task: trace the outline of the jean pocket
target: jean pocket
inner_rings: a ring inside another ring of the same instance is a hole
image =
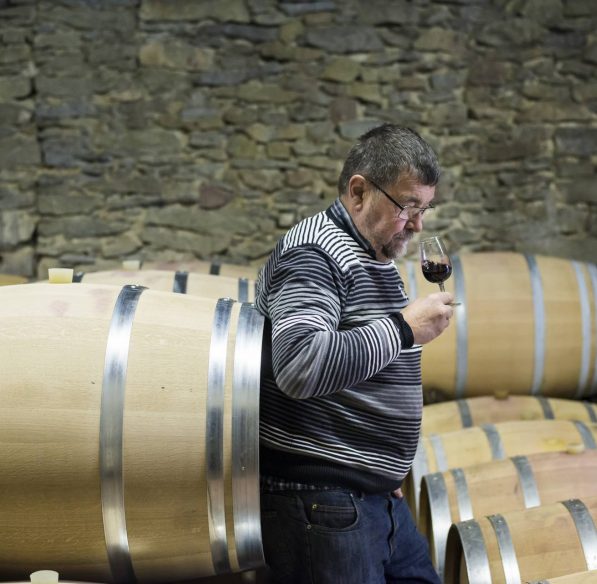
[[[333,530],[348,530],[353,528],[357,525],[359,517],[358,510],[353,497],[350,493],[320,493],[316,496],[312,497],[305,497],[304,503],[305,507],[305,512],[311,527]]]

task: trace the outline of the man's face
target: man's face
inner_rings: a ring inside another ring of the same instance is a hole
[[[397,259],[406,253],[408,243],[414,235],[422,230],[422,215],[412,217],[400,218],[401,210],[385,196],[376,189],[371,183],[367,182],[365,186],[366,191],[363,203],[363,212],[355,223],[363,236],[367,238],[376,252],[377,259],[381,261]],[[385,190],[390,197],[402,206],[427,207],[433,200],[435,193],[435,187],[422,185],[408,174],[399,178],[395,184]]]

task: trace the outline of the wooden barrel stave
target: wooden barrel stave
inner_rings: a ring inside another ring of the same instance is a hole
[[[141,269],[175,271],[184,271],[201,274],[208,274],[218,276],[256,280],[259,272],[260,267],[218,262],[216,261],[189,260],[187,261],[150,261],[141,263]]]
[[[589,571],[585,571],[558,577],[533,581],[528,584],[593,584],[597,583],[597,570],[593,570]]]
[[[5,446],[0,450],[3,530],[0,534],[0,576],[20,579],[41,566],[58,571],[68,579],[116,582],[106,546],[106,529],[102,514],[103,479],[98,477],[103,386],[105,382],[104,359],[118,287],[70,284],[59,285],[24,285],[2,294],[0,317],[4,334],[0,347],[3,376],[0,388],[0,439]],[[141,582],[171,582],[215,574],[213,534],[208,515],[209,488],[223,490],[226,525],[222,528],[231,570],[245,569],[261,564],[263,556],[246,559],[261,544],[242,535],[242,506],[249,496],[232,483],[240,464],[247,463],[247,474],[238,481],[258,499],[258,481],[256,465],[256,412],[259,373],[245,389],[253,387],[253,411],[254,419],[242,422],[254,427],[253,460],[238,458],[239,440],[247,451],[252,445],[233,422],[242,404],[236,400],[240,352],[258,367],[261,332],[255,328],[251,345],[238,346],[234,326],[247,314],[257,314],[247,305],[231,303],[228,354],[224,356],[225,377],[222,445],[215,445],[221,449],[223,476],[211,485],[208,480],[206,425],[210,365],[213,359],[209,348],[217,301],[146,290],[141,296],[135,313],[127,365],[123,433],[123,497],[129,550],[136,577]],[[258,508],[253,507],[252,525],[258,530]],[[245,405],[252,400],[250,395],[243,398]]]
[[[488,252],[454,256],[454,277],[447,281],[446,288],[453,293],[458,286],[462,305],[455,308],[453,323],[437,340],[425,347],[423,354],[423,387],[454,398],[492,394],[506,387],[510,393],[579,398],[597,396],[597,266],[558,258],[526,255],[508,252]],[[435,292],[437,287],[425,281],[419,267],[407,262],[400,267],[406,290],[411,298]]]
[[[213,298],[228,297],[236,299],[242,302],[253,302],[255,297],[255,281],[246,279],[197,273],[178,272],[154,270],[116,270],[84,273],[79,272],[75,275],[79,283],[105,284],[123,286],[129,284],[134,284],[147,287],[154,290],[178,292],[205,298]]]
[[[422,434],[443,433],[483,424],[519,420],[557,419],[564,420],[578,420],[586,422],[597,422],[597,405],[587,401],[557,398],[547,398],[539,396],[508,395],[505,399],[491,396],[482,396],[426,405],[423,409]]]
[[[584,444],[586,448],[595,449],[597,434],[597,426],[576,421],[562,420],[537,420],[535,421],[512,421],[421,437],[412,467],[404,482],[404,491],[413,514],[418,517],[420,487],[423,475],[496,460],[510,456],[525,455],[542,452],[552,452],[565,451],[573,444]]]
[[[496,461],[424,476],[422,483],[418,528],[429,541],[433,560],[440,573],[443,573],[445,546],[449,528],[454,523],[491,514],[523,509],[542,504],[554,503],[566,497],[589,497],[597,494],[597,450],[588,450],[578,454],[571,454],[564,452],[539,453]]]
[[[520,511],[514,511],[458,523],[451,526],[448,538],[446,558],[445,584],[472,582],[476,584],[504,584],[558,576],[595,569],[594,549],[595,523],[597,516],[597,496],[583,499],[573,499]]]
[[[0,286],[16,285],[25,283],[27,282],[27,278],[19,275],[7,274],[0,273]]]

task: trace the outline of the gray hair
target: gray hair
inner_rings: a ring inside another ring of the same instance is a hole
[[[409,128],[404,128],[390,123],[386,123],[370,130],[361,136],[351,149],[346,159],[338,181],[338,189],[340,195],[347,193],[349,179],[356,174],[360,174],[383,187],[391,185],[404,173],[411,175],[425,186],[436,186],[439,180],[441,171],[436,154],[429,144],[422,139],[416,132]]]

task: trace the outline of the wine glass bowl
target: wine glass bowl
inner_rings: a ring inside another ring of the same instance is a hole
[[[422,271],[424,276],[429,282],[439,284],[440,290],[445,292],[444,282],[452,275],[452,265],[449,257],[446,251],[445,245],[439,236],[435,236],[423,239],[419,243],[420,259]]]

